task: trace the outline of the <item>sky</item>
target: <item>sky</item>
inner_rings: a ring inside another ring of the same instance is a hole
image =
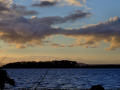
[[[120,13],[119,8],[120,10],[119,0],[0,0],[0,63],[7,63],[19,61],[38,61],[59,60],[63,59],[74,60],[78,62],[86,63],[91,64],[120,64]]]

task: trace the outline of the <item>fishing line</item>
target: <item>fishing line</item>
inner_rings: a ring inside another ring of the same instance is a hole
[[[34,85],[33,90],[36,90],[38,86],[42,83],[48,74],[48,70],[49,72],[48,68],[45,73],[43,74],[45,75],[41,75],[38,81],[37,83],[36,81],[35,87]]]

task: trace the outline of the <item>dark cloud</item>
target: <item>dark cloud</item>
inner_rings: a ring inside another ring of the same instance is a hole
[[[6,1],[2,0],[4,1],[0,1],[0,20],[5,19],[9,19],[13,18],[26,16],[30,16],[38,14],[36,11],[32,10],[27,10],[27,8],[25,6],[13,4],[10,4],[10,1],[13,2],[10,0],[4,0]]]
[[[90,13],[81,11],[82,10],[76,10],[76,11],[69,15],[63,18],[65,19],[62,21],[68,21],[69,20],[73,21],[79,19],[79,18],[83,18],[90,15]]]
[[[62,23],[70,20],[66,19],[64,19],[70,16],[62,17],[57,16],[55,17],[50,17],[38,18],[28,19],[21,16],[22,17],[18,16],[20,17],[17,16],[13,18],[10,18],[9,16],[5,16],[9,18],[7,19],[2,19],[0,22],[0,39],[6,42],[11,44],[15,44],[17,47],[22,48],[23,48],[28,45],[29,46],[37,45],[41,45],[43,43],[43,39],[44,39],[49,36],[57,34],[61,33],[60,32],[59,30],[52,27],[51,25],[58,23]],[[81,16],[77,18],[83,18],[83,16],[81,17]],[[71,17],[70,22],[71,20],[71,19],[74,20]],[[61,32],[63,32],[62,29]],[[81,13],[82,15],[82,12]]]
[[[65,6],[63,5],[68,6],[74,6],[72,5],[76,6],[83,7],[86,5],[86,0],[36,0],[41,2],[42,3],[36,4],[36,3],[32,5],[35,6],[40,7],[49,6],[53,6],[57,4],[60,6]]]
[[[4,4],[0,2],[0,11],[4,11],[9,9],[3,5]]]
[[[2,0],[0,2],[0,11],[4,11],[9,10],[9,4],[5,2],[9,0],[4,1]]]
[[[78,11],[75,11],[71,14],[64,17],[56,16],[51,17],[53,16],[50,17],[44,17],[40,19],[47,22],[50,24],[64,23],[70,21],[70,22],[73,21],[77,20],[90,16],[90,13],[88,12],[84,12],[80,10],[76,10]]]
[[[54,6],[58,3],[56,2],[52,1],[54,2],[48,1],[43,1],[39,3],[32,4],[32,6],[39,7],[43,7]]]

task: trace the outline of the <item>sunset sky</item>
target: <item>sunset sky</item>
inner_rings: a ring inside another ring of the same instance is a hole
[[[1,63],[5,63],[17,61],[24,61],[34,60],[38,61],[42,60],[67,59],[90,64],[120,64],[120,0],[0,0],[0,55]]]

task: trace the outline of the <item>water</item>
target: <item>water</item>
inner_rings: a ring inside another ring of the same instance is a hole
[[[13,87],[9,85],[6,85],[6,88],[9,89],[29,88],[36,88],[34,87],[41,88],[60,88],[66,89],[69,88],[75,88],[82,89],[89,88],[93,85],[100,84],[104,86],[106,90],[107,89],[120,88],[120,69],[7,69],[7,71],[10,77],[16,80],[16,85],[17,86]],[[46,78],[43,78],[44,77]]]

